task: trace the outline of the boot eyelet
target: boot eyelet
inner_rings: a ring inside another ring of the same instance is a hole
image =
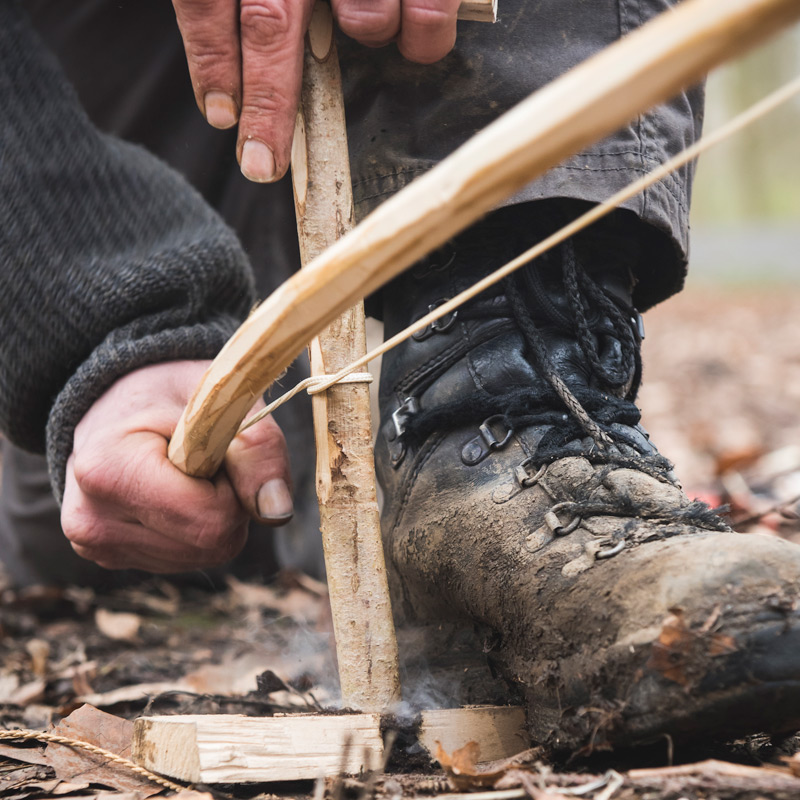
[[[645,329],[643,316],[638,310],[634,309],[634,312],[630,319],[635,336],[640,344],[645,338]]]
[[[621,539],[615,546],[600,550],[595,554],[595,558],[599,560],[611,558],[621,552],[625,548],[626,544],[625,540]]]
[[[547,469],[547,465],[541,465],[534,474],[530,468],[533,462],[532,458],[528,457],[521,462],[515,469],[515,476],[517,481],[522,488],[528,488],[537,484],[544,475]]]
[[[412,338],[417,341],[422,341],[437,333],[445,333],[450,330],[457,320],[458,315],[458,311],[456,310],[439,319],[435,320],[424,328],[412,334]],[[441,298],[433,303],[428,305],[428,312],[430,313],[448,301],[449,298]]]
[[[393,425],[393,429],[390,433],[388,438],[391,441],[398,439],[405,433],[405,427],[407,422],[410,417],[419,412],[419,404],[417,398],[413,397],[406,397],[400,406],[392,413],[391,417]]]
[[[502,449],[509,441],[513,433],[513,427],[508,424],[504,415],[493,415],[482,422],[479,427],[479,431],[490,450],[495,450]],[[498,421],[502,422],[506,425],[506,430],[502,439],[498,439],[494,434],[491,427],[491,424]]]
[[[467,466],[474,466],[484,460],[491,452],[501,449],[507,445],[513,433],[513,427],[508,423],[503,415],[493,415],[482,422],[479,426],[479,436],[469,440],[463,447],[461,454],[462,462]],[[506,428],[501,439],[497,438],[492,428],[492,424],[498,421],[502,421]]]
[[[405,432],[408,419],[420,411],[418,399],[409,395],[403,402],[391,415],[391,423],[384,435],[387,441],[392,466],[396,469],[402,462],[406,454],[407,449],[402,437]]]
[[[562,525],[557,513],[572,504],[570,503],[559,503],[554,506],[546,513],[544,518],[547,525],[550,528],[554,535],[559,537],[568,535],[575,531],[581,523],[582,519],[579,515],[575,515],[566,525]]]

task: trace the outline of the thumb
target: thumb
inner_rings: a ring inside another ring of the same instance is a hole
[[[286,524],[293,517],[293,503],[288,451],[283,434],[272,417],[268,416],[235,437],[228,449],[224,464],[225,470],[241,503],[254,519],[276,526]]]

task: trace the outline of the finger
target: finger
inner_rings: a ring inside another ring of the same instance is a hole
[[[214,127],[224,129],[232,127],[237,123],[241,101],[241,58],[238,25],[238,0],[173,0],[178,24],[184,43],[187,61],[197,104],[209,123]]]
[[[394,39],[400,30],[401,14],[401,0],[333,0],[333,10],[341,30],[346,34],[366,46],[377,47],[385,45]]]
[[[289,167],[291,145],[300,93],[304,40],[313,0],[240,0],[240,29],[242,56],[243,96],[239,127],[238,156],[242,172],[248,179],[258,182],[271,182],[281,177]]]
[[[457,13],[460,0],[403,0],[401,26],[398,42],[398,48],[404,57],[412,61],[425,64],[432,63],[444,57],[453,48],[456,38]]]
[[[293,508],[288,450],[282,433],[272,417],[267,417],[237,436],[230,445],[225,460],[225,470],[241,503],[254,518],[275,526],[284,524],[292,518]]]

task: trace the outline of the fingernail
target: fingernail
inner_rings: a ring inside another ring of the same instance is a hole
[[[241,170],[244,176],[253,182],[271,182],[275,175],[275,163],[272,151],[266,144],[254,139],[248,139],[243,146],[241,160]]]
[[[266,520],[288,520],[293,514],[293,501],[286,482],[281,479],[273,479],[262,485],[258,491],[256,498],[256,503],[259,515]]]
[[[233,98],[224,92],[215,90],[207,93],[204,98],[205,115],[208,122],[211,126],[220,129],[227,129],[233,127],[236,123],[238,119],[238,108]]]

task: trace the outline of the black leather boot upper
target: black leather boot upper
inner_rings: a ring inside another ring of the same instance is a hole
[[[395,609],[402,619],[440,623],[461,620],[479,631],[485,650],[508,680],[524,690],[533,739],[559,749],[604,743],[636,743],[664,733],[697,736],[800,728],[800,547],[773,538],[736,535],[704,505],[687,498],[641,428],[634,398],[639,378],[639,323],[631,304],[637,245],[612,226],[554,252],[384,356],[381,384],[381,424],[376,446],[376,468],[384,493],[382,527]],[[513,227],[500,218],[478,227],[397,280],[385,294],[385,321],[390,335],[522,250],[519,217]],[[676,627],[683,631],[673,651]]]
[[[473,467],[507,442],[513,431],[522,436],[540,463],[565,455],[597,451],[598,446],[555,390],[547,373],[555,373],[599,426],[610,433],[617,447],[630,455],[654,453],[638,423],[640,414],[633,402],[641,375],[639,348],[643,334],[640,314],[632,306],[633,265],[638,254],[635,242],[606,253],[615,244],[601,233],[574,245],[570,241],[456,311],[429,326],[383,357],[380,393],[381,423],[376,452],[379,479],[390,497],[410,466],[409,452],[415,451],[427,437],[471,425],[475,434],[465,439],[461,453],[462,466]],[[536,235],[530,230],[520,235],[518,213],[465,234],[396,280],[385,295],[384,320],[387,339],[518,254],[521,243]],[[541,237],[556,223],[539,227]]]

